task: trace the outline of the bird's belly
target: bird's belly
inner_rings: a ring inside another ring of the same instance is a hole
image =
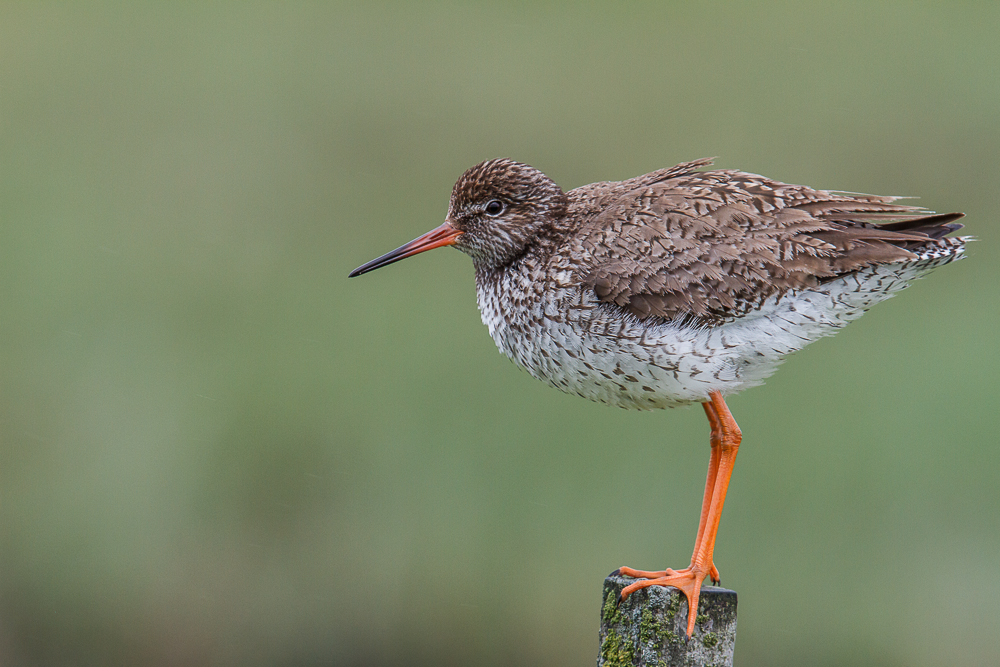
[[[598,301],[591,291],[572,286],[545,291],[533,299],[515,299],[500,286],[496,289],[479,289],[478,300],[483,320],[500,350],[535,377],[555,387],[592,400],[631,409],[657,409],[705,401],[712,390],[730,394],[758,384],[771,375],[787,355],[820,338],[833,333],[903,287],[926,268],[901,275],[895,265],[874,267],[825,284],[822,288],[789,293],[766,301],[759,310],[720,326],[708,327],[669,322],[642,321]]]
[[[587,330],[566,322],[547,321],[534,328],[530,336],[509,336],[501,328],[494,337],[499,348],[535,377],[561,390],[603,403],[631,409],[653,409],[677,406],[705,400],[709,391],[719,386],[720,365],[707,354],[698,354],[694,345],[697,341],[677,335],[660,336],[651,332],[631,331],[627,326],[612,334],[600,322],[595,329]]]

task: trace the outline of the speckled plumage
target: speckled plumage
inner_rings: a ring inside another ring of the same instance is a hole
[[[895,203],[896,198],[821,191],[736,171],[695,171],[711,162],[702,159],[621,182],[595,183],[564,193],[551,180],[529,166],[501,158],[472,167],[454,186],[448,222],[462,233],[454,244],[474,257],[479,308],[498,348],[537,378],[567,392],[625,408],[652,409],[705,401],[713,389],[727,395],[762,382],[788,354],[848,323],[919,276],[962,255],[966,239],[943,236],[961,226],[953,223],[961,214],[936,215],[922,209]],[[494,199],[504,203],[504,212],[495,218],[484,214],[483,206]]]

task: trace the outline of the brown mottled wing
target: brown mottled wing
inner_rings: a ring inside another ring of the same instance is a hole
[[[577,239],[579,256],[587,258],[580,270],[583,283],[593,289],[600,301],[613,303],[640,318],[688,319],[705,324],[720,324],[759,308],[768,297],[795,289],[815,287],[823,281],[871,265],[916,258],[909,250],[960,227],[950,223],[962,214],[933,215],[923,209],[895,204],[895,198],[822,191],[780,183],[760,176],[734,171],[695,172],[707,161],[697,161],[621,183],[620,195],[580,229]]]

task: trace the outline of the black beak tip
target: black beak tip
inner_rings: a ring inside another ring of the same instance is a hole
[[[350,272],[348,277],[351,278],[356,277],[374,270],[383,266],[387,263],[393,263],[391,262],[385,262],[383,257],[381,257],[366,263]]]

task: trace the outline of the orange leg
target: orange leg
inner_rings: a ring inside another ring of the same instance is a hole
[[[739,428],[719,392],[714,391],[709,394],[710,400],[703,405],[711,427],[711,455],[698,532],[690,566],[680,571],[670,569],[654,572],[641,571],[626,567],[619,568],[618,573],[641,579],[621,590],[622,602],[634,591],[653,585],[674,586],[684,593],[688,603],[688,617],[687,636],[693,633],[696,618],[701,585],[706,576],[713,581],[719,581],[719,574],[713,563],[714,545],[729,482],[742,436]]]
[[[711,456],[707,477],[693,557],[698,554],[707,522],[720,459],[721,427],[717,413],[712,403],[706,402],[703,407],[710,423],[711,430],[710,434]],[[656,579],[675,574],[675,570],[669,568],[663,571],[642,571],[627,567],[619,568],[618,573],[635,578],[650,579]],[[719,573],[713,566],[709,576],[714,583],[720,583]]]

